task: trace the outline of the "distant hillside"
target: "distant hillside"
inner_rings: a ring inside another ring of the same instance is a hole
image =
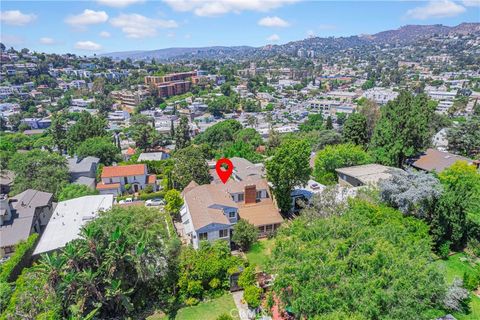
[[[416,41],[420,39],[437,35],[459,34],[480,33],[480,23],[463,23],[457,26],[450,27],[439,24],[435,25],[407,25],[395,30],[391,30],[380,32],[370,36],[365,36],[366,39],[378,43],[408,43]]]
[[[130,58],[134,60],[148,60],[154,58],[158,60],[168,60],[174,58],[206,58],[214,56],[218,58],[231,57],[239,53],[243,54],[256,49],[254,47],[244,46],[236,46],[232,47],[220,46],[214,46],[212,47],[188,48],[169,48],[147,51],[131,51],[102,54],[102,56],[108,56],[117,59],[123,59]]]
[[[195,48],[170,48],[147,51],[132,51],[108,53],[101,55],[111,57],[115,59],[123,59],[130,58],[134,60],[149,60],[153,58],[163,61],[174,60],[195,59],[227,59],[251,57],[265,57],[280,53],[293,53],[300,48],[314,49],[317,54],[331,54],[338,50],[342,50],[350,48],[367,47],[382,44],[408,44],[437,35],[453,35],[478,34],[480,37],[480,23],[463,23],[453,27],[445,26],[440,24],[432,25],[408,25],[400,27],[399,29],[380,32],[372,35],[364,35],[344,37],[326,37],[328,38],[314,37],[298,41],[294,41],[280,45],[270,45],[258,48],[246,46],[236,46],[230,47],[222,46],[218,46]]]

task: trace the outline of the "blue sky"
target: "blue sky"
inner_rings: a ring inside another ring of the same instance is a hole
[[[1,42],[16,48],[26,47],[37,51],[63,53],[68,52],[86,55],[116,51],[149,50],[172,47],[193,47],[219,45],[243,45],[260,46],[268,44],[280,44],[314,35],[323,36],[345,36],[359,34],[370,34],[399,27],[408,24],[435,24],[454,25],[464,22],[480,22],[480,0],[371,1],[330,1],[274,0],[163,0],[152,1],[136,0],[58,1],[1,1]]]

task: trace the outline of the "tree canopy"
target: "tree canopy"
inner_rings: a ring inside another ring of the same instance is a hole
[[[199,184],[203,184],[210,183],[211,178],[205,156],[204,151],[200,146],[191,145],[187,147],[176,151],[173,156],[174,165],[172,178],[176,187],[181,190],[187,186],[192,180]]]
[[[327,146],[316,154],[313,174],[316,180],[321,183],[327,185],[333,184],[337,181],[336,176],[336,169],[344,167],[367,164],[373,162],[371,157],[362,147],[349,143],[345,144],[340,144],[331,146]]]
[[[68,182],[69,177],[66,159],[58,154],[39,150],[33,150],[23,153],[15,153],[12,157],[9,163],[9,168],[15,172],[14,185],[12,190],[15,195],[28,189],[35,189],[57,195],[60,191],[63,185]]]
[[[423,94],[419,94],[414,97],[411,92],[402,91],[397,98],[388,102],[381,110],[381,116],[377,123],[372,139],[370,149],[376,161],[386,165],[401,167],[407,158],[415,155],[426,148],[430,143],[432,133],[430,129],[430,120],[433,116],[434,112],[434,108],[429,105],[427,96]]]
[[[271,272],[276,274],[274,290],[284,304],[289,307],[297,317],[337,319],[331,316],[338,313],[355,314],[360,319],[432,319],[431,310],[443,307],[442,301],[446,290],[443,277],[432,263],[431,244],[427,225],[419,219],[403,217],[400,211],[358,200],[353,202],[347,210],[326,218],[308,219],[300,217],[279,230],[272,253]]]
[[[284,212],[289,212],[291,208],[291,199],[290,195],[294,187],[307,184],[311,171],[309,163],[310,155],[310,147],[306,141],[302,140],[298,140],[283,144],[276,149],[272,158],[266,162],[267,178],[273,185],[273,192],[279,207]]]
[[[78,157],[85,158],[83,157],[91,156],[99,158],[101,163],[105,165],[110,165],[114,162],[121,160],[120,150],[118,148],[113,142],[111,138],[103,136],[105,137],[96,137],[90,138],[82,142],[78,147],[76,152]]]

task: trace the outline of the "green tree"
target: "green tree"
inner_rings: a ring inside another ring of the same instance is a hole
[[[306,132],[314,130],[322,130],[324,126],[323,123],[323,119],[322,114],[309,114],[307,120],[299,126],[300,131],[304,131]]]
[[[480,116],[475,116],[466,120],[465,122],[456,124],[451,128],[448,129],[447,133],[448,147],[451,152],[469,157],[475,158],[480,155]]]
[[[243,296],[245,301],[250,308],[257,308],[260,306],[261,300],[262,289],[256,286],[252,285],[251,286],[247,286],[244,291],[244,295]]]
[[[291,208],[291,199],[290,195],[294,187],[307,184],[311,171],[309,163],[310,155],[310,147],[307,142],[303,140],[298,140],[287,144],[283,144],[277,148],[272,158],[266,162],[266,167],[268,180],[273,184],[273,192],[279,207],[284,212],[289,212]]]
[[[315,160],[313,175],[317,181],[323,184],[331,185],[336,183],[336,169],[344,167],[367,164],[373,162],[371,157],[362,147],[348,143],[346,144],[342,144],[331,146],[327,146],[322,150],[317,153]]]
[[[107,136],[107,123],[106,119],[97,116],[93,116],[84,110],[80,115],[78,121],[68,129],[67,134],[67,147],[70,154],[74,154],[79,145],[83,142],[89,138]]]
[[[381,116],[378,122],[372,139],[370,148],[376,161],[386,165],[401,167],[407,158],[411,157],[417,154],[429,145],[431,138],[431,132],[429,128],[429,122],[434,113],[434,109],[429,106],[427,96],[423,94],[415,96],[408,92],[402,91],[397,98],[387,103],[381,110]]]
[[[184,203],[183,199],[179,191],[175,190],[176,189],[172,189],[167,191],[164,198],[166,202],[165,208],[167,212],[173,216],[175,216],[179,214],[180,210]]]
[[[257,228],[246,220],[240,219],[234,227],[232,241],[239,245],[243,251],[247,251],[251,246],[253,244],[257,241],[258,236],[258,232]]]
[[[14,154],[9,163],[9,168],[15,172],[14,185],[12,191],[15,195],[29,189],[36,189],[42,191],[58,194],[64,184],[68,182],[69,177],[66,159],[58,154],[39,150],[34,150],[23,153],[18,153]]]
[[[180,246],[178,239],[170,237],[165,225],[164,217],[155,209],[136,206],[127,208],[115,207],[87,224],[82,230],[79,239],[69,243],[60,251],[42,257],[27,273],[42,279],[43,283],[36,286],[37,291],[23,290],[14,292],[15,301],[10,300],[9,316],[18,309],[28,309],[21,304],[27,301],[30,305],[38,299],[30,300],[33,292],[40,298],[44,298],[43,304],[50,303],[52,299],[44,299],[53,296],[55,303],[47,306],[54,311],[58,310],[59,314],[51,319],[65,318],[69,319],[91,317],[92,313],[99,318],[139,318],[147,306],[154,305],[159,306],[167,313],[170,309],[177,278],[177,258],[179,254]],[[38,319],[43,309],[38,307],[31,312],[31,319]],[[33,283],[27,285],[33,288]]]
[[[58,201],[63,201],[80,197],[90,195],[97,195],[98,191],[89,187],[85,185],[75,184],[65,184],[67,185],[63,186],[58,196]]]
[[[52,121],[51,125],[48,130],[48,132],[51,136],[54,144],[57,148],[59,153],[63,155],[63,151],[66,149],[67,135],[67,131],[66,127],[67,121],[63,114],[57,113],[52,116]]]
[[[225,142],[234,142],[235,133],[242,129],[242,125],[238,121],[234,120],[226,120],[218,123],[210,127],[196,137],[195,140],[196,143],[205,143],[214,149],[219,149]]]
[[[377,104],[373,101],[366,99],[365,100],[359,107],[359,113],[365,116],[367,123],[367,140],[370,141],[372,137],[377,123],[380,117],[380,109]]]
[[[210,183],[211,178],[204,153],[201,147],[192,145],[176,151],[173,156],[174,166],[172,174],[172,178],[176,187],[181,190],[189,184],[192,180],[199,184],[203,184]]]
[[[180,118],[180,122],[175,134],[175,146],[176,150],[184,148],[188,146],[190,142],[190,137],[188,119],[185,115]]]
[[[438,176],[443,187],[444,191],[438,203],[432,222],[432,234],[438,246],[446,242],[451,242],[452,248],[458,250],[463,249],[469,240],[480,240],[480,174],[473,165],[469,165],[464,161],[458,161],[450,167],[442,172]]]
[[[367,118],[362,114],[358,113],[354,113],[349,116],[344,124],[342,133],[344,141],[352,143],[358,145],[366,146],[368,142],[368,135]]]
[[[329,116],[326,121],[325,129],[328,130],[333,130],[333,121],[331,116]]]
[[[190,246],[184,247],[180,255],[179,268],[179,275],[178,285],[180,298],[183,300],[193,299],[198,302],[206,293],[221,290],[226,290],[229,286],[229,277],[232,273],[239,272],[240,268],[244,266],[244,261],[239,257],[231,255],[229,244],[224,241],[216,241],[212,243],[205,241],[200,244],[198,251]]]
[[[133,115],[130,121],[131,125],[129,130],[134,141],[135,141],[136,147],[142,149],[143,151],[147,151],[147,149],[152,147],[158,144],[160,137],[158,133],[155,129],[151,124],[151,120],[149,117],[142,115]]]
[[[83,158],[90,156],[99,158],[101,163],[108,166],[117,161],[121,161],[120,151],[110,138],[103,136],[105,137],[96,137],[90,138],[82,142],[78,147],[76,151],[78,157]]]
[[[431,319],[434,309],[444,308],[443,301],[446,289],[442,274],[438,271],[438,267],[432,262],[431,243],[428,226],[422,221],[411,217],[404,217],[402,213],[390,208],[356,200],[344,211],[332,216],[313,219],[301,216],[279,230],[272,253],[271,270],[276,276],[273,290],[281,300],[298,318],[339,319],[331,316],[336,313],[356,314],[363,319]]]

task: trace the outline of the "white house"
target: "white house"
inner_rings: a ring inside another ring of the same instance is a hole
[[[149,175],[147,171],[147,166],[144,164],[134,164],[136,165],[114,166],[104,167],[101,176],[101,182],[97,184],[97,190],[102,194],[109,194],[118,195],[126,191],[125,185],[129,184],[134,192],[138,192],[144,189],[147,185],[151,185],[153,187],[153,191],[157,191],[156,176],[155,174]]]

